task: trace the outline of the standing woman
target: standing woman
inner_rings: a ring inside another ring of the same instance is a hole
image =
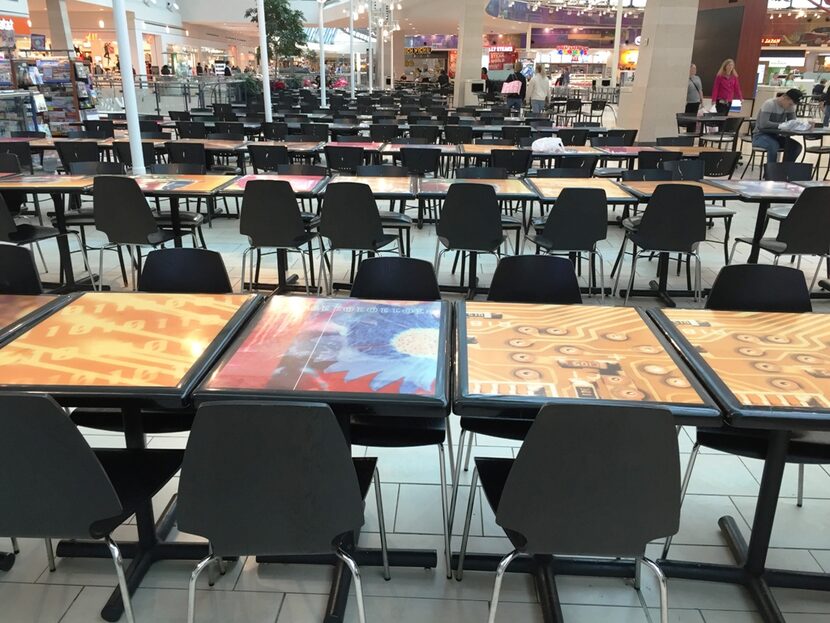
[[[527,96],[531,105],[531,109],[533,113],[542,113],[550,94],[550,83],[548,79],[545,75],[541,64],[535,65],[535,72],[528,85],[527,92]]]
[[[703,96],[701,78],[697,75],[696,64],[690,64],[685,113],[696,115],[703,100]]]
[[[726,59],[721,66],[716,76],[713,87],[711,98],[716,107],[717,114],[727,115],[734,99],[742,100],[743,98],[739,82],[738,76],[735,70],[735,64],[733,59]]]

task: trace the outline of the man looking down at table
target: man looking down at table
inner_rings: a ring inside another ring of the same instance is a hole
[[[752,141],[753,146],[765,149],[767,154],[767,162],[773,163],[778,161],[778,151],[784,149],[783,161],[788,162],[795,161],[801,152],[802,147],[799,142],[790,137],[781,136],[778,132],[779,126],[784,122],[796,119],[796,108],[802,96],[802,92],[797,89],[791,89],[768,100],[762,104],[758,113]]]

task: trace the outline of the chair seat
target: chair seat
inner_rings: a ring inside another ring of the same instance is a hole
[[[184,450],[143,450],[96,450],[95,454],[109,478],[122,505],[122,512],[118,515],[95,522],[89,530],[93,537],[101,538],[109,534],[137,511],[141,504],[152,498],[174,475],[181,468]]]
[[[195,412],[177,412],[141,411],[142,427],[145,433],[152,434],[179,432],[191,430]],[[72,411],[70,418],[75,425],[100,430],[119,432],[124,430],[120,409],[96,408],[79,408]]]
[[[515,216],[502,214],[501,219],[502,227],[504,228],[513,229],[520,228],[523,226],[522,222],[520,218]]]
[[[726,218],[733,217],[736,213],[735,211],[722,206],[707,205],[705,209],[706,218]]]
[[[515,459],[503,458],[475,457],[475,464],[479,474],[479,478],[483,491],[488,502],[493,509],[498,509],[501,496]]]
[[[179,215],[181,226],[191,228],[201,226],[204,221],[204,216],[195,212],[181,211]],[[154,216],[158,226],[171,227],[172,225],[172,215],[166,213]]]
[[[642,220],[642,215],[638,215],[622,220],[621,225],[627,230],[632,232],[637,230]]]
[[[307,227],[312,225],[315,226],[319,223],[320,219],[319,215],[309,212],[301,212],[301,217],[303,222]]]
[[[790,212],[793,207],[789,205],[787,206],[778,206],[768,209],[767,213],[767,217],[771,219],[778,220],[782,220],[786,218]]]
[[[725,427],[716,429],[704,428],[697,428],[697,440],[702,446],[748,458],[764,459],[766,456],[769,436],[767,431],[753,430],[744,430]],[[830,432],[806,431],[792,433],[787,456],[787,462],[813,464],[830,464]]]
[[[821,147],[807,147],[803,150],[807,153],[816,154],[830,154],[830,146],[823,146]]]
[[[378,447],[413,447],[439,444],[444,442],[446,435],[446,420],[442,418],[428,417],[400,417],[366,416],[351,416],[350,423],[351,444]]]
[[[786,244],[778,241],[772,238],[762,238],[759,242],[759,247],[762,249],[775,254],[786,253]],[[748,237],[739,237],[735,240],[748,244],[752,244],[752,238]]]
[[[174,239],[175,235],[172,231],[168,230],[160,230],[157,232],[151,233],[147,238],[147,244],[153,245],[153,246],[165,243]]]
[[[826,291],[830,291],[830,279],[823,279],[819,281],[819,287],[824,290]]]
[[[17,225],[17,231],[8,233],[10,241],[17,244],[27,244],[43,240],[54,238],[61,235],[58,229],[50,227],[28,224]]]
[[[622,177],[624,171],[629,170],[624,168],[618,167],[597,167],[594,172],[594,177],[609,177],[611,178]]]
[[[251,246],[254,248],[266,249],[270,248],[285,249],[299,249],[318,237],[315,232],[307,232],[302,235],[290,241],[284,240],[251,239]]]
[[[460,423],[462,429],[472,433],[481,434],[499,438],[515,440],[524,440],[534,420],[526,420],[514,418],[478,418],[462,417]]]
[[[407,226],[411,226],[413,222],[412,217],[395,211],[380,211],[379,213],[383,224],[386,225]]]

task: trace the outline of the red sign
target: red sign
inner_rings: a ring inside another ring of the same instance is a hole
[[[781,37],[762,37],[761,44],[768,46],[779,45],[781,42]]]
[[[510,69],[518,59],[518,52],[489,52],[488,70],[495,70]]]

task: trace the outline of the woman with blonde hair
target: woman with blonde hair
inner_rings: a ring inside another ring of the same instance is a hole
[[[537,64],[535,68],[535,72],[533,76],[530,80],[527,87],[527,97],[531,105],[531,109],[533,113],[542,113],[549,98],[550,94],[550,83],[544,72],[543,65]]]
[[[711,98],[716,108],[717,113],[724,115],[728,113],[733,100],[743,100],[738,75],[735,69],[735,63],[733,59],[726,59],[722,64],[715,78],[712,91]]]

